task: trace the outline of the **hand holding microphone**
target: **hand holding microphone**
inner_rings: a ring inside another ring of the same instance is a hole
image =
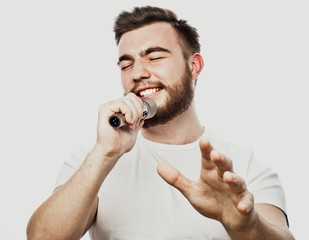
[[[155,102],[150,98],[145,98],[147,97],[143,98],[142,97],[143,105],[143,112],[141,120],[146,119],[152,118],[156,113],[157,111],[157,106]],[[116,113],[109,118],[109,123],[112,127],[116,129],[127,125],[127,124],[122,113]]]
[[[156,112],[157,108],[155,102],[151,99],[145,100],[145,98],[141,99],[137,97],[134,93],[128,93],[126,96],[106,103],[101,105],[99,109],[97,131],[97,139],[94,150],[104,158],[107,157],[108,161],[111,161],[112,166],[118,161],[119,157],[128,152],[134,147],[138,134],[143,124],[141,120],[139,124],[139,120],[152,117]],[[125,126],[127,123],[127,128],[122,131],[121,127]]]

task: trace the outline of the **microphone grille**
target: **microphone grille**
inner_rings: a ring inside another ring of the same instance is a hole
[[[147,119],[152,117],[156,114],[157,110],[157,106],[155,102],[150,98],[144,97],[146,98],[142,98],[142,100],[146,105],[147,103],[147,105],[149,109],[149,113],[147,117]]]

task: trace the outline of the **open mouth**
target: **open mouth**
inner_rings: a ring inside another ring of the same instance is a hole
[[[149,97],[153,95],[163,89],[161,88],[158,87],[154,88],[148,88],[140,91],[136,94],[140,97]]]

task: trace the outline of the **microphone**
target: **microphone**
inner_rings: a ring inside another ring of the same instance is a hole
[[[155,102],[150,98],[144,97],[146,98],[142,98],[143,104],[143,112],[141,120],[146,119],[152,118],[155,115],[157,111],[157,106]],[[124,126],[128,124],[125,122],[123,114],[119,113],[116,113],[109,118],[109,123],[112,127],[116,129]]]

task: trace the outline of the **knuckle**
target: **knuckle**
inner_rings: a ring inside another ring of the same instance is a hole
[[[131,93],[129,93],[124,97],[127,99],[131,99],[131,100],[135,99],[139,99],[135,94],[130,92]]]
[[[101,104],[99,107],[99,113],[101,113],[105,111],[107,106],[106,102],[105,104]]]
[[[238,181],[240,182],[240,186],[242,190],[247,190],[247,184],[246,183],[242,178],[238,177],[239,180]]]

